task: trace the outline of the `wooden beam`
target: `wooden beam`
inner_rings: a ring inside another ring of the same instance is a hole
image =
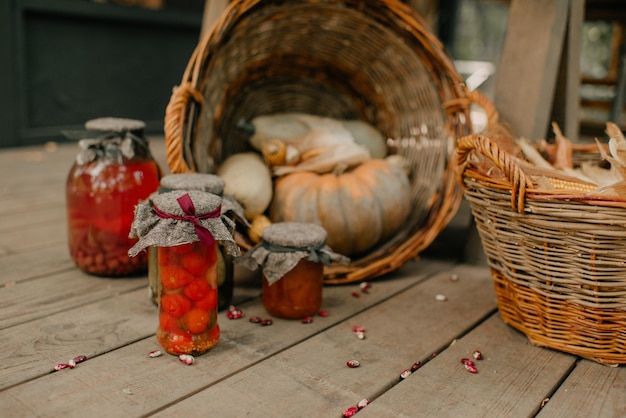
[[[428,24],[432,30],[436,30],[438,25],[437,21],[439,12],[439,0],[408,0],[407,3],[410,6],[419,14],[423,17]]]
[[[229,0],[205,0],[205,5],[201,30],[200,39],[201,39],[210,31],[214,24],[220,17],[228,5]]]
[[[515,134],[532,139],[545,138],[548,130],[561,54],[567,21],[570,0],[511,0],[508,27],[496,75],[494,103],[502,118],[510,124]]]
[[[580,108],[580,102],[579,89],[581,81],[580,61],[582,28],[584,19],[585,0],[570,0],[570,4],[563,48],[551,117],[551,121],[557,122],[565,135],[573,142],[579,142],[579,130],[580,122],[579,118]],[[550,129],[548,137],[555,136]]]

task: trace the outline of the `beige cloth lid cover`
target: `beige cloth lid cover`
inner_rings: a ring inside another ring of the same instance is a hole
[[[220,207],[222,199],[218,196],[207,192],[191,190],[175,190],[175,191],[152,195],[149,199],[139,203],[135,209],[135,215],[129,236],[131,238],[138,238],[139,240],[129,251],[129,256],[134,256],[149,246],[172,246],[199,241],[194,222],[170,218],[163,218],[158,215],[153,208],[170,215],[181,217],[188,216],[183,210],[178,201],[183,195],[188,194],[195,209],[195,216],[206,215]],[[224,215],[218,214],[217,216],[205,219],[196,220],[202,227],[210,232],[214,240],[224,247],[231,256],[236,257],[240,255],[239,247],[233,239],[234,222]]]
[[[242,223],[247,227],[251,226],[244,215],[244,210],[241,204],[231,195],[224,195],[225,181],[220,177],[214,174],[202,173],[177,173],[164,176],[161,180],[161,186],[159,189],[159,193],[176,190],[199,190],[211,193],[222,197],[222,214],[233,215],[236,221]]]
[[[260,265],[264,275],[270,285],[276,282],[297,265],[301,259],[306,258],[311,261],[324,263],[326,265],[337,262],[347,265],[350,261],[348,257],[335,253],[326,243],[327,233],[324,228],[316,224],[292,222],[273,223],[262,231],[262,241],[236,260],[250,270],[256,270]]]

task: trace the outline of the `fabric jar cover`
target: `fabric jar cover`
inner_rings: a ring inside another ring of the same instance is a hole
[[[222,245],[231,256],[236,257],[240,255],[240,250],[233,238],[235,225],[228,217],[221,215],[221,197],[207,192],[178,190],[154,195],[147,200],[139,203],[135,209],[135,215],[129,237],[140,239],[128,252],[130,256],[134,256],[149,246],[169,247],[198,241],[202,241],[208,245],[215,241]]]
[[[251,226],[244,215],[244,210],[240,203],[233,196],[228,194],[224,194],[225,182],[222,178],[214,174],[200,173],[177,173],[164,176],[161,180],[161,186],[159,189],[159,193],[167,192],[175,190],[198,190],[208,192],[222,197],[222,214],[232,215],[236,221],[241,223],[247,227]]]
[[[122,156],[129,159],[140,157],[154,160],[149,148],[148,140],[144,136],[145,122],[132,119],[106,117],[90,120],[85,123],[85,130],[62,132],[66,137],[78,140],[80,150],[75,161],[80,165],[105,157],[117,159]]]
[[[161,192],[169,192],[175,190],[198,190],[214,194],[219,196],[223,196],[225,185],[225,181],[220,177],[214,174],[194,173],[178,173],[176,174],[168,174],[161,179],[161,186],[159,190]]]
[[[263,230],[261,242],[252,248],[236,261],[251,270],[255,270],[261,265],[265,277],[270,285],[281,279],[285,274],[291,270],[304,258],[314,262],[321,262],[325,265],[330,265],[332,261],[344,264],[349,264],[349,258],[335,252],[326,244],[327,232],[324,228],[316,224],[293,222],[282,222],[272,224]]]

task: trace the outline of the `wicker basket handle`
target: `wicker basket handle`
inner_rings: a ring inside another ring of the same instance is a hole
[[[476,104],[484,110],[487,117],[487,127],[494,127],[498,126],[501,122],[500,121],[499,114],[493,102],[489,100],[486,96],[477,90],[474,90],[467,93],[469,98],[471,102]]]
[[[166,144],[166,155],[169,167],[172,173],[183,173],[193,171],[187,164],[184,159],[183,144],[183,124],[190,100],[201,105],[204,100],[203,95],[188,82],[186,82],[174,88],[172,96],[166,108],[166,114],[164,126],[164,134],[167,139]]]
[[[505,175],[511,186],[511,207],[520,213],[524,213],[524,205],[526,190],[534,186],[528,174],[526,174],[516,161],[515,157],[508,153],[500,149],[496,143],[486,136],[473,134],[461,138],[457,145],[457,154],[458,174],[460,183],[464,185],[463,178],[465,173],[472,164],[468,161],[470,154],[475,151],[481,154],[495,164]]]
[[[497,111],[493,103],[482,93],[476,90],[470,91],[464,84],[460,84],[457,88],[459,97],[449,100],[443,103],[443,107],[447,114],[450,115],[461,113],[465,113],[469,114],[470,105],[475,104],[482,108],[487,117],[487,127],[492,128],[500,125],[499,113]]]

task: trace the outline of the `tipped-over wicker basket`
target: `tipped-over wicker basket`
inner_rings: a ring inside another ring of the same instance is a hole
[[[166,111],[165,124],[168,163],[172,172],[213,172],[226,157],[232,154],[251,150],[245,135],[236,129],[239,119],[249,120],[258,115],[282,112],[299,112],[344,119],[362,119],[377,127],[388,140],[388,151],[406,156],[413,170],[411,196],[414,210],[406,224],[394,237],[358,259],[354,258],[349,266],[331,266],[325,272],[326,283],[347,283],[374,277],[395,270],[428,246],[456,212],[462,196],[455,174],[453,156],[457,139],[472,132],[469,111],[472,99],[441,44],[416,12],[399,0],[236,0],[231,2],[221,17],[198,45],[189,62],[180,85],[175,87]]]
[[[588,194],[596,188],[573,179],[544,177],[545,173],[534,174],[532,169],[499,147],[496,142],[484,136],[473,135],[460,139],[458,146],[459,175],[472,210],[494,282],[500,313],[505,322],[524,333],[532,343],[591,359],[604,364],[626,364],[626,199],[613,196]],[[475,164],[480,160],[492,162],[496,168],[487,173]],[[539,186],[547,178],[554,187]]]

